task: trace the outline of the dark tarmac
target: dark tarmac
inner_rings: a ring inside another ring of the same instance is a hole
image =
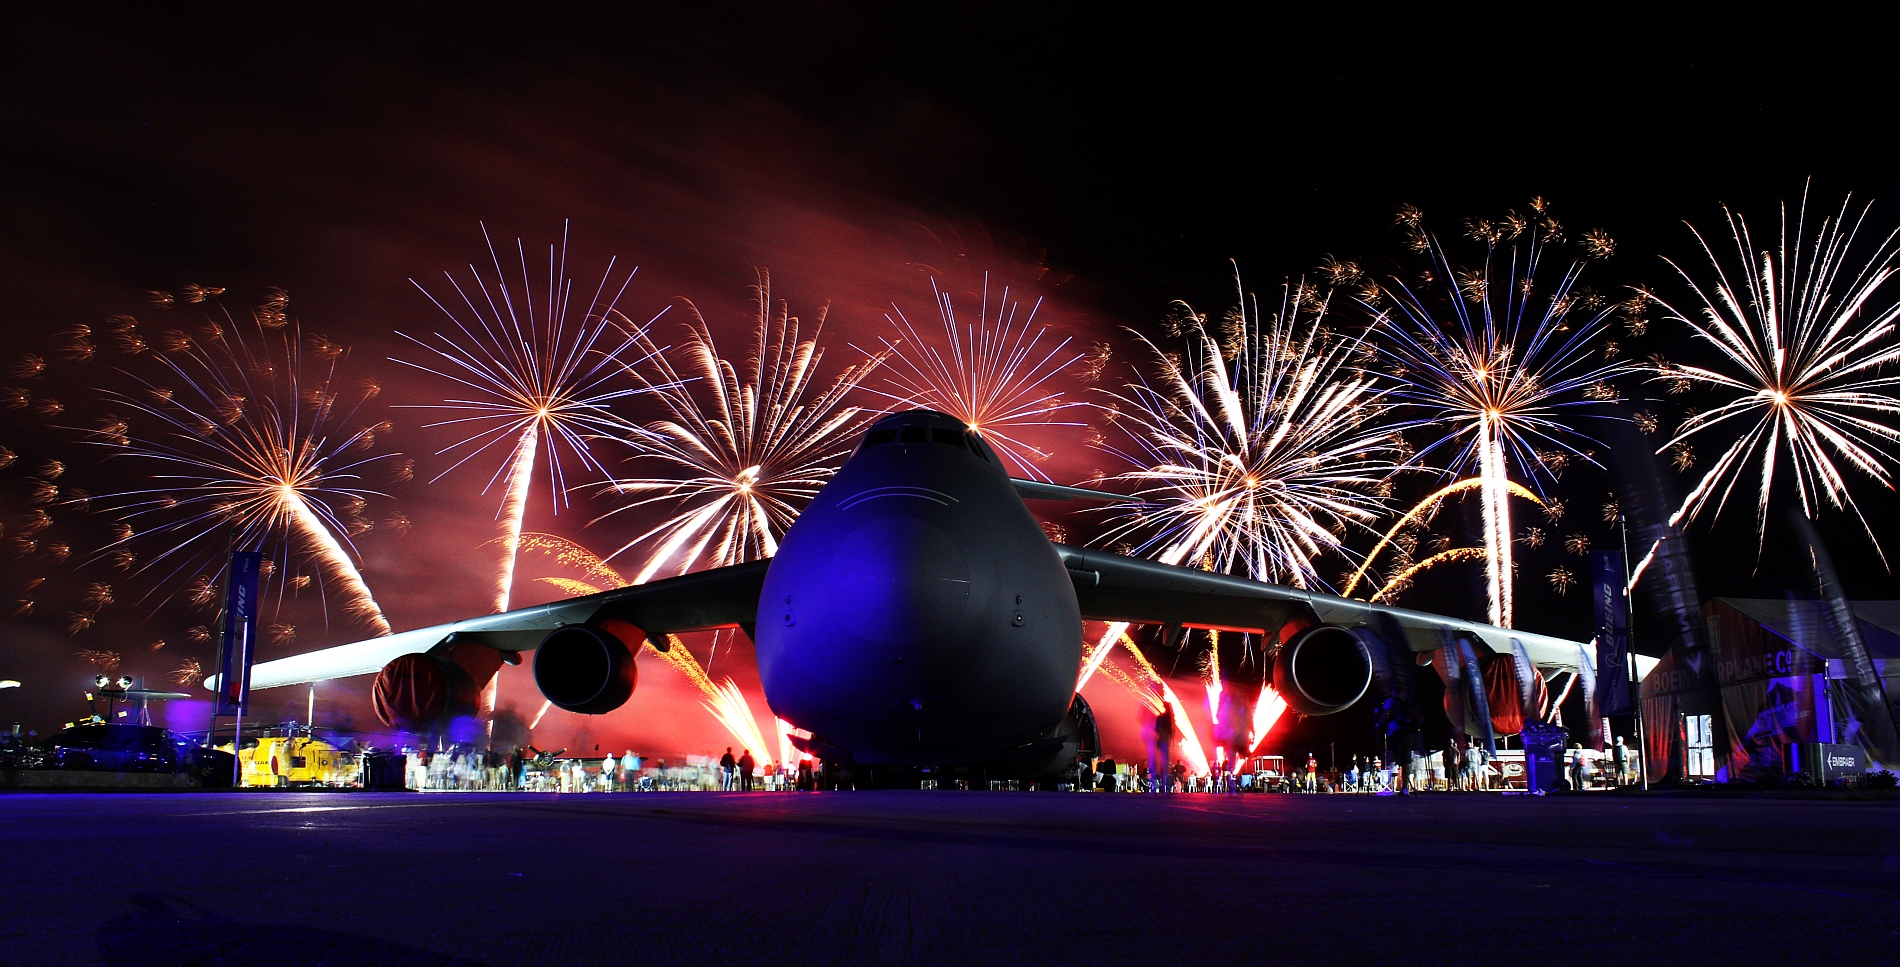
[[[17,794],[0,796],[0,961],[9,964],[450,964],[775,963],[1767,963],[1900,961],[1900,803],[1674,797],[1321,796],[1167,797],[1039,793],[862,792],[826,794]]]

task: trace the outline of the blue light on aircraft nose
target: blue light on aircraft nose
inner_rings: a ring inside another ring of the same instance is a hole
[[[967,563],[953,538],[936,525],[914,517],[894,516],[874,519],[857,528],[841,542],[831,560],[829,579],[832,609],[851,632],[865,639],[888,645],[909,645],[933,640],[955,624],[967,607],[970,583]]]

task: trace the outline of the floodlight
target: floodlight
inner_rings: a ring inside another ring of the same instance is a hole
[[[96,687],[103,688],[107,686],[110,682],[109,676],[103,674],[95,675],[94,682]]]

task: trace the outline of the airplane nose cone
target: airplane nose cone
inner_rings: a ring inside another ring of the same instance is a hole
[[[872,520],[855,529],[838,547],[833,556],[828,575],[830,606],[842,625],[865,640],[895,647],[927,643],[947,633],[962,615],[971,597],[969,568],[953,537],[932,523],[912,517],[893,516]]]

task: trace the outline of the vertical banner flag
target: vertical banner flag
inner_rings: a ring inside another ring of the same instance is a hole
[[[261,552],[232,552],[227,581],[227,594],[218,668],[219,682],[216,715],[235,715],[246,707],[254,653]]]
[[[1595,551],[1591,555],[1591,570],[1598,653],[1595,701],[1597,714],[1602,716],[1630,714],[1632,710],[1628,677],[1629,632],[1624,555],[1620,550]]]

